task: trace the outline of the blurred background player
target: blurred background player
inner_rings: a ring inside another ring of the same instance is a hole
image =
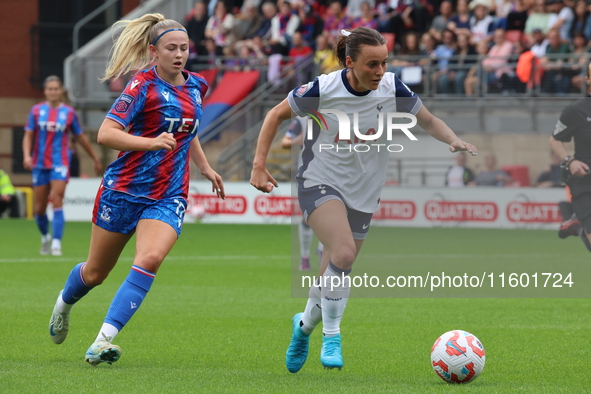
[[[42,237],[42,245],[39,254],[46,255],[50,253],[55,256],[61,256],[61,241],[63,234],[65,222],[63,210],[63,200],[67,183],[69,178],[69,151],[68,132],[73,133],[76,139],[93,159],[96,175],[100,174],[102,167],[100,160],[93,150],[88,139],[83,133],[75,110],[63,102],[63,90],[60,78],[56,76],[48,76],[43,84],[46,101],[33,106],[30,112],[26,126],[23,141],[23,164],[25,169],[32,170],[32,179],[34,199],[34,217]],[[49,225],[46,211],[50,193],[53,210],[52,235],[49,234]]]
[[[572,207],[576,217],[561,225],[559,236],[563,237],[561,233],[566,236],[575,234],[580,236],[587,249],[591,252],[591,176],[589,172],[591,164],[591,126],[588,121],[589,111],[591,104],[591,98],[587,96],[576,101],[564,109],[556,125],[549,142],[553,152],[561,158],[561,164],[566,170],[567,179],[565,179],[572,196]],[[571,156],[564,146],[564,142],[569,142],[574,139],[575,153]],[[589,63],[587,70],[586,82],[589,86],[591,73]]]
[[[298,116],[293,118],[289,126],[289,128],[282,139],[281,144],[283,149],[291,149],[293,146],[298,147],[297,154],[297,168],[299,168],[301,164],[301,147],[303,147],[303,141],[308,117],[302,117]],[[298,231],[300,250],[300,263],[299,270],[306,271],[310,269],[309,259],[310,255],[310,251],[314,234],[312,230],[303,219],[299,224]],[[323,245],[319,240],[316,250],[320,264],[322,259]]]
[[[202,115],[202,100],[207,90],[207,83],[200,75],[184,70],[189,54],[189,40],[185,28],[178,22],[166,19],[160,14],[147,14],[137,19],[116,22],[114,26],[125,26],[114,46],[103,81],[136,70],[142,70],[155,58],[156,66],[136,74],[111,108],[99,130],[97,139],[100,144],[121,151],[116,160],[107,167],[95,201],[92,230],[88,260],[75,266],[58,296],[49,325],[49,332],[54,343],[59,344],[65,340],[69,329],[69,315],[73,305],[94,287],[102,283],[116,264],[123,249],[132,236],[136,234],[136,251],[130,272],[113,299],[98,335],[85,354],[85,360],[93,366],[103,362],[111,363],[117,361],[122,350],[111,342],[137,311],[151,287],[160,266],[179,236],[187,204],[189,173],[189,157],[193,160],[205,178],[212,182],[212,188],[221,199],[225,197],[222,179],[209,165],[197,137],[197,127]]]
[[[318,324],[323,321],[323,340],[320,358],[321,364],[328,369],[343,367],[340,325],[350,293],[350,272],[369,230],[372,216],[379,208],[379,200],[385,180],[389,152],[385,149],[361,155],[353,149],[319,150],[320,145],[337,143],[341,148],[350,147],[353,143],[350,139],[338,140],[339,123],[333,116],[323,115],[328,127],[313,130],[312,139],[305,139],[301,165],[296,179],[298,183],[298,199],[307,222],[324,245],[323,262],[320,269],[320,283],[311,287],[307,304],[303,313],[296,313],[292,319],[292,338],[286,354],[286,367],[293,374],[301,369],[307,359],[310,335]],[[438,140],[448,144],[451,152],[467,150],[476,155],[476,148],[458,138],[444,122],[434,116],[422,105],[422,101],[394,74],[387,72],[388,51],[384,37],[372,28],[359,27],[350,32],[343,30],[335,48],[337,58],[344,69],[320,76],[308,84],[296,87],[283,101],[267,113],[260,132],[251,177],[251,185],[263,192],[270,192],[277,183],[266,168],[266,160],[272,142],[281,123],[293,115],[306,116],[321,109],[339,110],[347,114],[354,112],[358,114],[358,130],[366,130],[369,136],[374,130],[379,112],[405,112],[416,116],[419,125]],[[385,132],[379,142],[388,142]]]

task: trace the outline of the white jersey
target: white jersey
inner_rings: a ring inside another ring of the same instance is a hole
[[[378,210],[381,191],[385,181],[389,153],[403,150],[400,142],[410,141],[401,130],[395,129],[389,134],[399,143],[394,143],[387,133],[388,114],[399,113],[409,113],[416,116],[423,103],[395,74],[389,72],[385,73],[377,89],[361,93],[354,90],[346,79],[347,68],[317,77],[314,81],[296,88],[288,94],[288,101],[291,108],[298,116],[313,118],[313,131],[305,133],[302,157],[303,164],[299,168],[297,180],[305,188],[324,184],[330,186],[339,192],[349,207],[358,211],[372,213]],[[350,139],[339,139],[339,120],[336,114],[324,112],[337,109],[348,115]],[[354,129],[367,138],[380,134],[380,118],[382,122],[382,134],[375,140],[357,138]],[[409,124],[409,119],[405,119],[393,123]]]

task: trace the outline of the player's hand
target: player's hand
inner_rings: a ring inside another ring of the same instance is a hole
[[[589,170],[589,166],[585,163],[578,160],[572,160],[572,161],[569,165],[569,167],[570,171],[573,176],[584,176],[588,174]]]
[[[102,171],[102,163],[98,160],[94,162],[94,170],[96,175],[101,175]]]
[[[160,135],[153,139],[151,148],[148,150],[155,151],[159,150],[164,149],[170,152],[175,149],[177,143],[172,133],[163,132]]]
[[[226,196],[223,183],[221,176],[214,171],[211,167],[200,172],[202,175],[212,183],[212,192],[215,192],[218,197],[224,200]]]
[[[32,158],[29,156],[30,157],[25,157],[23,160],[23,167],[27,170],[31,171],[33,168],[32,162]]]
[[[477,153],[477,148],[473,145],[464,141],[460,140],[452,142],[449,146],[449,150],[453,153],[461,151],[465,151],[469,152],[472,156],[477,156],[478,152]]]
[[[272,177],[266,168],[262,169],[252,169],[251,175],[250,184],[259,190],[263,192],[268,193],[272,191],[274,187],[278,187],[277,181]]]

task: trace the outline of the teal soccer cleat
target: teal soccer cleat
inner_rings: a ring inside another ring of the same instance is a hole
[[[85,361],[89,363],[90,365],[95,366],[103,362],[110,364],[117,361],[121,355],[121,349],[119,346],[111,344],[111,337],[105,337],[93,343],[87,351],[85,357]]]
[[[333,337],[329,337],[323,336],[323,342],[321,352],[320,360],[322,364],[326,369],[338,368],[340,371],[344,365],[342,354],[341,339],[341,335],[339,334]]]
[[[305,334],[300,327],[300,323],[303,313],[297,313],[292,319],[292,338],[286,353],[286,365],[289,372],[296,373],[301,369],[306,361],[308,353],[310,335]]]

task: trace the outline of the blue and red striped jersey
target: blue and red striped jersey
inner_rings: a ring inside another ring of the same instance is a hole
[[[25,130],[34,132],[32,152],[33,167],[39,169],[49,169],[61,166],[69,166],[68,135],[68,131],[76,135],[80,135],[83,131],[79,123],[75,110],[71,107],[63,103],[56,107],[51,107],[46,101],[33,106],[29,114]]]
[[[191,140],[197,136],[197,130],[202,114],[202,100],[207,90],[207,83],[201,75],[184,70],[186,81],[182,86],[175,86],[161,79],[154,68],[137,73],[130,81],[107,115],[108,119],[115,121],[128,129],[127,133],[137,136],[153,138],[165,132],[173,134],[177,142],[176,148],[170,152],[163,149],[156,151],[121,151],[117,159],[107,167],[103,180],[104,187],[134,195],[155,199],[180,196],[186,199],[188,193],[190,146]]]

